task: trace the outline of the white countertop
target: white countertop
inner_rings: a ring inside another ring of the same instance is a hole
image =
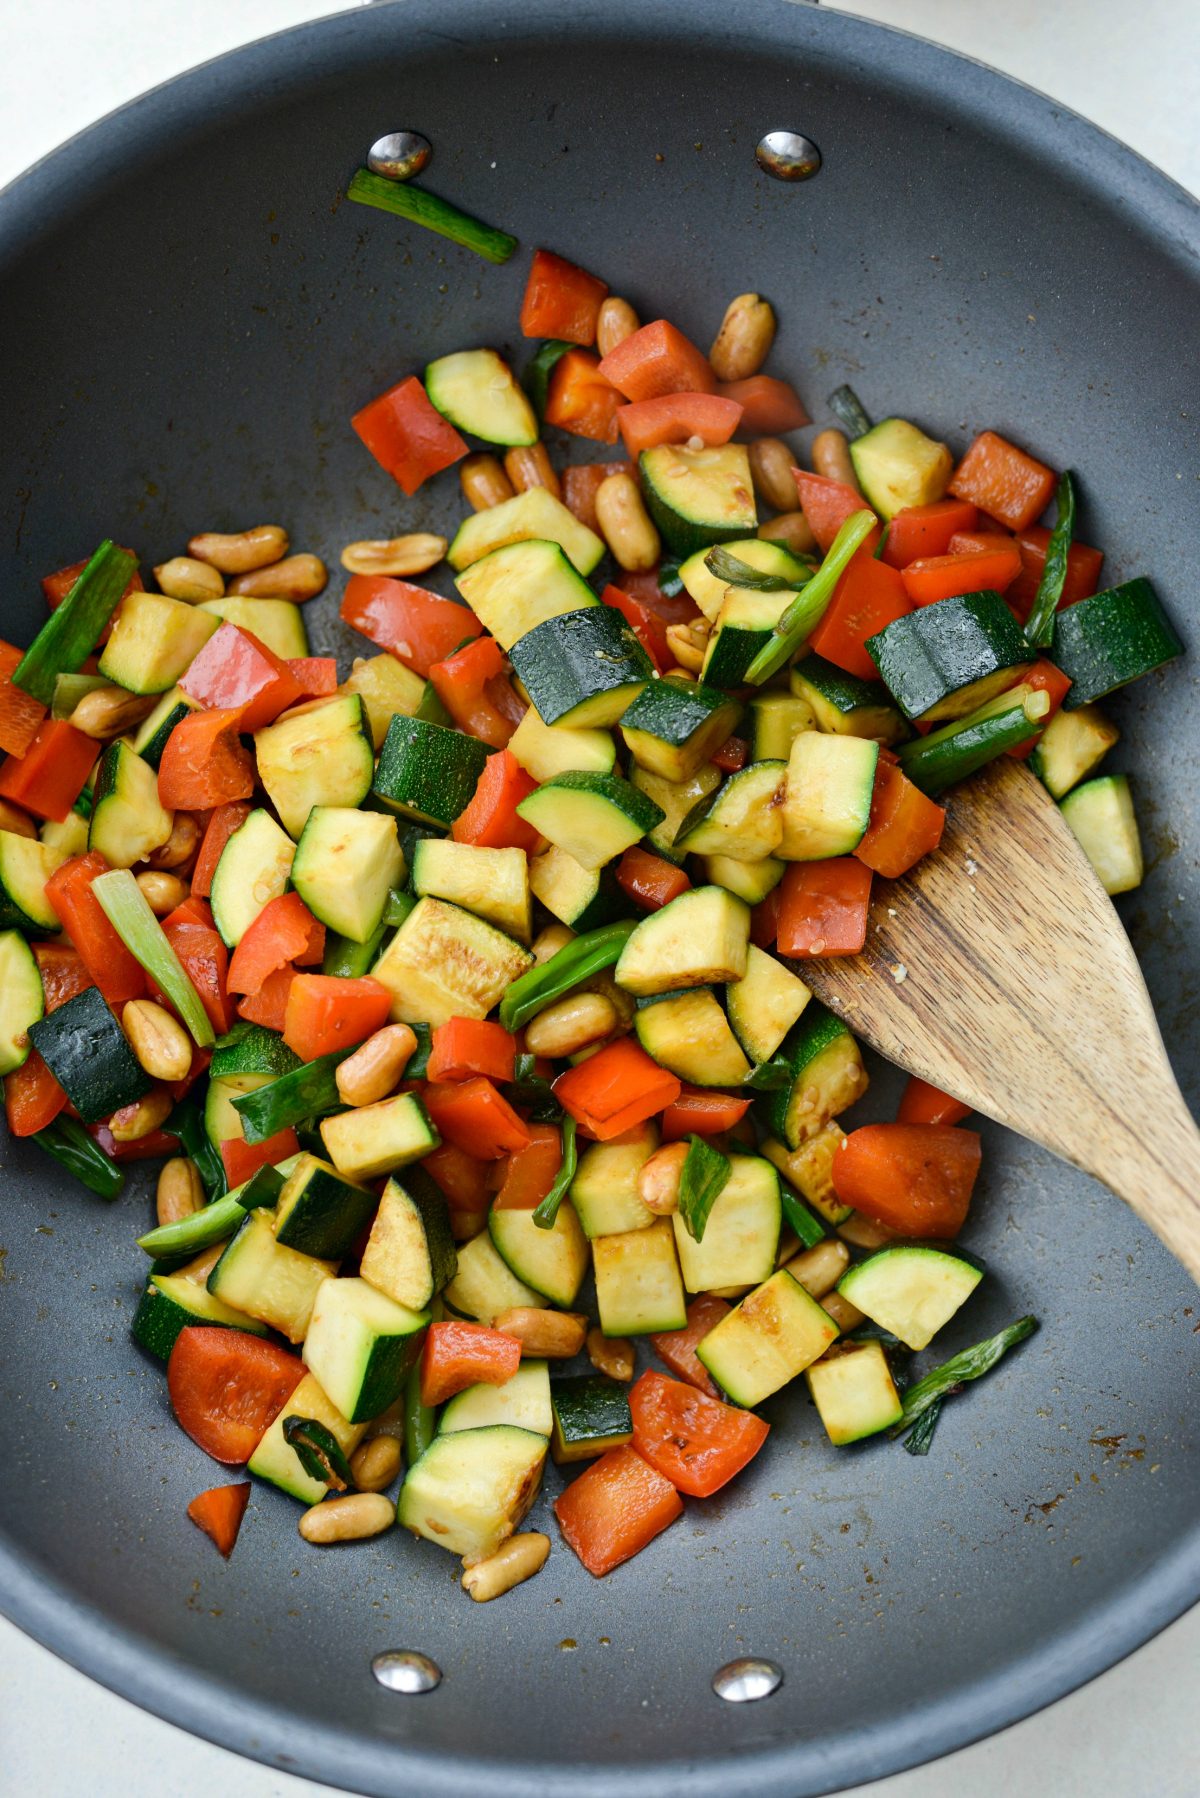
[[[1200,192],[1200,134],[1194,80],[1200,46],[1200,6],[1185,0],[1006,0],[1002,6],[959,0],[865,0],[845,8],[944,42],[1048,92],[1124,139],[1188,187]],[[1200,1662],[1200,1607],[1122,1665],[1039,1716],[924,1769],[855,1790],[859,1798],[997,1798],[1037,1790],[1062,1798],[1103,1791],[1115,1798],[1194,1798],[1200,1752],[1194,1677]],[[240,43],[338,9],[335,0],[55,0],[53,7],[0,0],[0,27],[6,52],[0,70],[0,185],[77,129],[153,84]],[[176,1798],[319,1798],[332,1790],[251,1763],[186,1736],[103,1690],[0,1621],[0,1785],[9,1792],[82,1793],[88,1798]]]

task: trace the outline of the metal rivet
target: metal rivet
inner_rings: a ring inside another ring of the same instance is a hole
[[[731,1703],[745,1703],[768,1697],[778,1690],[783,1681],[783,1672],[776,1664],[768,1660],[747,1657],[734,1660],[721,1667],[713,1676],[712,1689],[719,1698]]]
[[[432,1692],[439,1684],[443,1676],[440,1668],[432,1659],[419,1651],[399,1650],[380,1653],[372,1660],[371,1669],[376,1681],[389,1690],[411,1695]]]
[[[768,132],[759,142],[756,148],[756,159],[760,167],[769,175],[780,180],[792,182],[806,180],[815,175],[822,167],[822,157],[818,146],[803,134],[784,130]]]
[[[408,181],[423,171],[431,159],[433,146],[426,137],[416,131],[404,130],[383,135],[373,143],[368,154],[367,163],[370,170],[379,175],[399,182]]]

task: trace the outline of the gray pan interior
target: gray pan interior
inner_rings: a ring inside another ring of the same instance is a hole
[[[344,15],[253,46],[151,94],[49,159],[0,199],[0,341],[3,345],[3,636],[27,642],[41,616],[37,577],[113,534],[153,562],[179,550],[190,531],[276,517],[333,564],[346,539],[444,522],[458,505],[452,478],[405,503],[348,430],[352,410],[434,353],[476,342],[511,348],[529,245],[548,242],[707,344],[728,295],[757,287],[778,303],[777,356],[822,419],[824,394],[851,379],[875,414],[909,413],[960,448],[984,424],[1083,474],[1083,535],[1109,547],[1111,577],[1151,572],[1186,637],[1195,639],[1198,219],[1188,198],[1118,145],[1036,95],[929,45],[854,19],[784,4],[416,0]],[[25,1628],[98,1679],[178,1723],[264,1761],[378,1794],[803,1794],[927,1759],[1039,1707],[1113,1662],[1185,1608],[1200,1592],[1196,1378],[1200,1297],[1162,1249],[1104,1189],[987,1125],[985,1173],[969,1235],[992,1273],[951,1339],[968,1342],[1028,1309],[1042,1316],[1041,1335],[946,1415],[928,1460],[885,1446],[832,1452],[799,1394],[768,1405],[773,1437],[750,1473],[600,1584],[559,1547],[539,1579],[489,1608],[468,1604],[449,1556],[395,1534],[349,1552],[301,1552],[291,1501],[257,1488],[235,1558],[224,1566],[184,1518],[184,1504],[218,1473],[171,1424],[161,1375],[128,1342],[149,1175],[106,1210],[28,1146],[3,1146],[0,1575],[4,1607]],[[1151,870],[1123,908],[1189,1097],[1198,1083],[1195,776],[1187,745],[1200,739],[1194,662],[1144,683],[1114,706],[1126,735],[1113,764],[1135,772]],[[502,270],[337,197],[372,137],[399,124],[423,128],[437,143],[428,185],[519,234],[527,251]],[[825,152],[819,179],[790,189],[755,170],[754,140],[777,126],[808,131]],[[739,1652],[774,1656],[787,1674],[775,1699],[734,1709],[710,1694],[713,1669]],[[368,1674],[376,1651],[423,1648],[447,1674],[435,1697],[389,1696]],[[351,654],[336,580],[311,616],[315,649]],[[873,1103],[882,1116],[895,1088],[881,1075]]]

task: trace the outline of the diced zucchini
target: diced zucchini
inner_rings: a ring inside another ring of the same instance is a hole
[[[529,882],[534,896],[559,920],[580,933],[602,926],[621,915],[628,903],[608,868],[594,869],[584,868],[564,850],[553,845],[529,861]]]
[[[310,910],[327,928],[358,943],[366,943],[380,926],[390,890],[403,885],[407,873],[393,818],[383,813],[362,811],[347,806],[313,806],[297,845],[291,871],[292,884]]]
[[[317,1291],[302,1357],[331,1401],[350,1424],[365,1422],[381,1414],[400,1398],[409,1369],[419,1355],[429,1321],[428,1312],[412,1311],[388,1297],[361,1278],[326,1279]]]
[[[380,755],[371,791],[385,809],[417,822],[448,828],[470,802],[488,757],[487,747],[476,739],[450,728],[418,718],[397,715],[391,722]]]
[[[851,854],[861,841],[868,827],[878,756],[878,744],[858,737],[805,732],[795,739],[788,764],[778,855],[781,859],[797,861],[821,860]]]
[[[597,1304],[602,1332],[609,1336],[633,1336],[683,1329],[686,1324],[686,1303],[670,1218],[658,1217],[650,1227],[597,1238],[592,1243]]]
[[[482,1383],[468,1387],[450,1399],[443,1409],[438,1424],[438,1434],[442,1435],[498,1425],[508,1425],[548,1438],[554,1428],[548,1362],[539,1359],[523,1360],[514,1375],[500,1386]]]
[[[244,1140],[243,1122],[232,1101],[271,1082],[278,1076],[267,1072],[242,1072],[223,1075],[211,1075],[205,1092],[204,1107],[205,1129],[210,1141],[217,1147],[224,1141]]]
[[[560,1204],[552,1229],[547,1230],[534,1223],[532,1210],[491,1208],[488,1219],[489,1234],[495,1247],[516,1278],[556,1305],[567,1309],[574,1303],[588,1269],[588,1241],[569,1202]]]
[[[982,1268],[959,1253],[923,1244],[903,1244],[885,1247],[847,1270],[836,1290],[880,1327],[891,1332],[913,1350],[922,1350],[965,1302],[982,1278]]]
[[[275,1241],[314,1257],[335,1261],[350,1253],[374,1213],[377,1201],[374,1192],[342,1178],[334,1168],[311,1153],[303,1152],[285,1182],[275,1208]]]
[[[710,855],[702,858],[706,882],[724,887],[751,906],[758,904],[778,886],[785,872],[786,864],[777,858],[768,856],[752,862],[740,861],[726,855]]]
[[[1095,704],[1087,704],[1073,711],[1060,710],[1047,724],[1030,758],[1030,764],[1055,799],[1062,799],[1074,787],[1094,771],[1108,751],[1119,739],[1120,731]]]
[[[411,884],[415,894],[452,901],[526,944],[531,939],[531,904],[528,864],[523,848],[493,848],[428,837],[418,842],[414,853]]]
[[[724,983],[742,978],[746,970],[750,920],[749,907],[722,887],[710,886],[691,889],[639,922],[624,946],[613,974],[618,985],[637,996],[647,996],[687,987]]]
[[[730,586],[709,637],[700,678],[718,688],[731,689],[742,685],[747,669],[772,636],[783,613],[797,596],[794,591],[760,592]]]
[[[441,1141],[416,1093],[404,1093],[322,1119],[320,1129],[323,1142],[338,1172],[352,1180],[367,1180],[396,1171],[434,1151]]]
[[[437,1026],[456,1016],[484,1018],[500,999],[508,985],[533,964],[527,949],[477,916],[438,898],[422,898],[409,914],[370,973],[393,993],[393,1020]]]
[[[488,1233],[484,1231],[458,1247],[456,1273],[444,1290],[444,1302],[454,1312],[490,1326],[503,1311],[515,1308],[540,1308],[542,1296],[516,1277],[496,1250]]]
[[[362,1277],[387,1297],[415,1312],[425,1310],[454,1276],[458,1261],[446,1199],[424,1169],[414,1166],[407,1169],[403,1181],[388,1180],[359,1266]]]
[[[846,1135],[837,1119],[832,1119],[792,1150],[772,1137],[764,1138],[762,1151],[810,1206],[829,1224],[836,1227],[852,1215],[852,1209],[838,1198],[832,1180],[832,1162]]]
[[[813,1000],[780,1045],[776,1055],[789,1064],[793,1076],[791,1085],[760,1094],[755,1107],[767,1129],[793,1150],[822,1129],[835,1114],[862,1097],[869,1082],[857,1042],[840,1018]]]
[[[739,1085],[752,1070],[717,998],[706,986],[641,1000],[635,1018],[636,1035],[643,1048],[663,1067],[691,1084],[703,1086]]]
[[[757,571],[786,581],[791,589],[797,588],[807,580],[810,570],[781,544],[757,537],[750,537],[727,542],[726,547],[730,554]],[[680,563],[679,576],[684,588],[710,622],[715,622],[724,602],[730,583],[709,570],[705,561],[706,547],[696,551]]]
[[[615,744],[611,731],[604,729],[575,729],[544,724],[535,707],[530,705],[506,747],[531,777],[540,782],[572,770],[611,772],[615,764]]]
[[[753,536],[758,522],[747,451],[743,446],[731,444],[696,449],[666,444],[641,452],[639,466],[646,505],[667,546],[682,558],[713,544]]]
[[[276,1242],[271,1212],[262,1208],[250,1212],[208,1276],[208,1291],[221,1302],[276,1329],[296,1344],[305,1338],[320,1282],[336,1273],[336,1262],[312,1257]]]
[[[423,700],[427,683],[393,655],[387,652],[372,657],[354,659],[350,673],[337,689],[339,694],[358,694],[362,700],[374,751],[379,754],[392,718],[396,714],[414,716]]]
[[[88,848],[89,820],[78,811],[73,809],[64,820],[45,820],[39,825],[38,835],[42,843],[63,860],[85,854]]]
[[[546,619],[513,643],[509,651],[512,667],[544,723],[574,728],[608,727],[616,723],[651,677],[654,669],[636,634],[613,607],[597,605]]]
[[[756,1406],[818,1360],[838,1334],[838,1326],[786,1269],[780,1269],[717,1323],[696,1347],[696,1356],[733,1402],[746,1407]]]
[[[294,1448],[284,1436],[284,1424],[289,1417],[296,1416],[314,1420],[329,1430],[346,1456],[350,1456],[361,1441],[367,1427],[365,1423],[351,1424],[340,1412],[324,1392],[315,1376],[309,1372],[300,1382],[257,1446],[248,1464],[248,1472],[277,1486],[306,1505],[318,1504],[328,1493],[327,1485],[305,1471]]]
[[[151,1275],[132,1321],[131,1330],[135,1342],[166,1363],[181,1331],[190,1325],[231,1327],[256,1335],[267,1335],[266,1325],[223,1303],[200,1284],[181,1273]]]
[[[438,1435],[407,1474],[400,1495],[396,1517],[401,1525],[455,1554],[483,1558],[492,1554],[516,1529],[537,1496],[547,1451],[546,1436],[504,1424]]]
[[[933,439],[906,420],[888,417],[851,443],[850,453],[860,488],[871,506],[886,522],[902,509],[934,503],[944,496],[953,468],[953,459],[947,445]]]
[[[45,1015],[43,985],[36,960],[26,940],[16,929],[0,931],[0,1075],[6,1075],[24,1064],[30,1052],[29,1028]]]
[[[454,352],[427,364],[423,381],[431,404],[458,429],[492,444],[519,446],[535,444],[539,433],[537,416],[506,362],[490,348]]]
[[[217,928],[227,946],[234,947],[269,902],[286,890],[296,850],[295,844],[265,809],[251,812],[241,825],[228,839],[218,861],[211,885],[211,903]]]
[[[1062,801],[1061,810],[1106,891],[1113,895],[1132,890],[1142,883],[1144,863],[1139,831],[1128,780],[1123,774],[1092,778],[1078,786]]]
[[[674,847],[675,836],[683,822],[700,800],[715,792],[722,782],[721,772],[709,762],[701,766],[691,778],[683,782],[668,781],[635,764],[628,770],[631,783],[653,800],[664,813],[663,821],[648,834],[647,843],[658,855],[679,864],[685,859],[684,853]]]
[[[98,1123],[116,1111],[143,1098],[151,1090],[151,1081],[134,1056],[119,1023],[96,987],[86,988],[42,1018],[28,1024],[28,1036],[85,1124]]]
[[[45,896],[45,884],[66,858],[61,849],[41,840],[0,830],[0,928],[15,929],[27,937],[43,937],[58,934],[62,922]]]
[[[453,569],[460,572],[498,548],[521,541],[543,540],[559,544],[579,574],[586,577],[602,559],[606,547],[602,538],[579,521],[567,507],[544,488],[534,486],[497,505],[466,518],[449,547],[447,559]]]
[[[620,729],[628,750],[638,764],[672,783],[688,780],[735,731],[741,715],[741,703],[715,688],[669,676],[647,684],[620,719]]]
[[[909,735],[908,726],[882,682],[861,680],[810,652],[790,670],[791,693],[810,707],[816,729],[825,733],[870,738],[890,745],[904,741]]]
[[[259,776],[288,834],[298,840],[313,807],[357,807],[370,791],[375,764],[361,696],[352,693],[333,696],[301,707],[255,733],[254,740]]]
[[[930,723],[965,717],[999,693],[1017,683],[1035,659],[1019,625],[1000,594],[989,590],[948,598],[899,617],[867,641],[866,647],[878,666],[881,677],[906,717]]]
[[[662,812],[645,794],[617,775],[574,771],[553,777],[519,802],[516,812],[541,834],[585,868],[596,870],[614,859],[662,821]]]
[[[719,789],[699,801],[680,824],[673,846],[678,854],[716,855],[753,863],[772,855],[779,847],[783,826],[787,764],[776,761],[755,762],[731,774]]]
[[[588,1240],[650,1228],[657,1216],[640,1201],[637,1183],[640,1170],[658,1146],[658,1133],[652,1124],[641,1125],[632,1140],[623,1138],[608,1143],[590,1142],[581,1153],[570,1191],[571,1202]]]
[[[684,1286],[689,1293],[716,1291],[732,1286],[755,1286],[768,1279],[774,1270],[782,1220],[778,1174],[768,1161],[756,1156],[730,1154],[730,1177],[711,1206],[700,1242],[693,1239],[681,1214],[674,1213],[672,1220]]]
[[[152,768],[157,770],[167,741],[176,725],[193,710],[198,709],[197,703],[176,686],[167,692],[134,732],[132,748]]]
[[[775,958],[752,944],[748,950],[745,974],[740,981],[729,983],[726,988],[726,1001],[730,1024],[751,1062],[762,1063],[771,1058],[806,1007],[812,995],[806,984]]]
[[[156,771],[123,741],[110,742],[103,753],[95,777],[88,847],[103,856],[110,867],[130,868],[167,842],[173,827],[174,817],[159,801]]]
[[[813,708],[806,699],[791,692],[769,691],[756,694],[750,701],[748,708],[748,729],[752,761],[787,760],[794,740],[804,731],[817,728]]]
[[[482,625],[506,651],[523,636],[547,620],[600,604],[559,543],[541,539],[506,544],[473,562],[455,581],[460,593]]]
[[[1055,615],[1052,659],[1073,683],[1063,702],[1065,710],[1075,710],[1156,669],[1182,653],[1184,648],[1150,582],[1140,577],[1072,604]]]
[[[903,1415],[903,1405],[881,1344],[876,1340],[847,1346],[814,1362],[805,1372],[808,1389],[832,1444],[846,1445],[878,1433],[900,1421]]]
[[[266,599],[229,595],[221,598],[202,602],[199,609],[251,633],[282,659],[304,658],[308,656],[309,646],[300,605],[281,599]]]
[[[97,665],[104,679],[143,696],[171,689],[219,626],[209,612],[160,594],[135,591],[127,593],[114,618],[111,634]]]
[[[556,1465],[568,1465],[597,1457],[609,1449],[631,1441],[633,1430],[627,1387],[615,1380],[598,1374],[556,1379],[550,1386],[553,1419],[551,1453]]]

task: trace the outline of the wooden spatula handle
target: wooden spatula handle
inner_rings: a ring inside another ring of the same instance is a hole
[[[1127,1150],[1117,1147],[1091,1170],[1131,1206],[1200,1285],[1200,1133],[1175,1089],[1163,1094],[1157,1107],[1142,1118],[1142,1140],[1130,1139]]]

